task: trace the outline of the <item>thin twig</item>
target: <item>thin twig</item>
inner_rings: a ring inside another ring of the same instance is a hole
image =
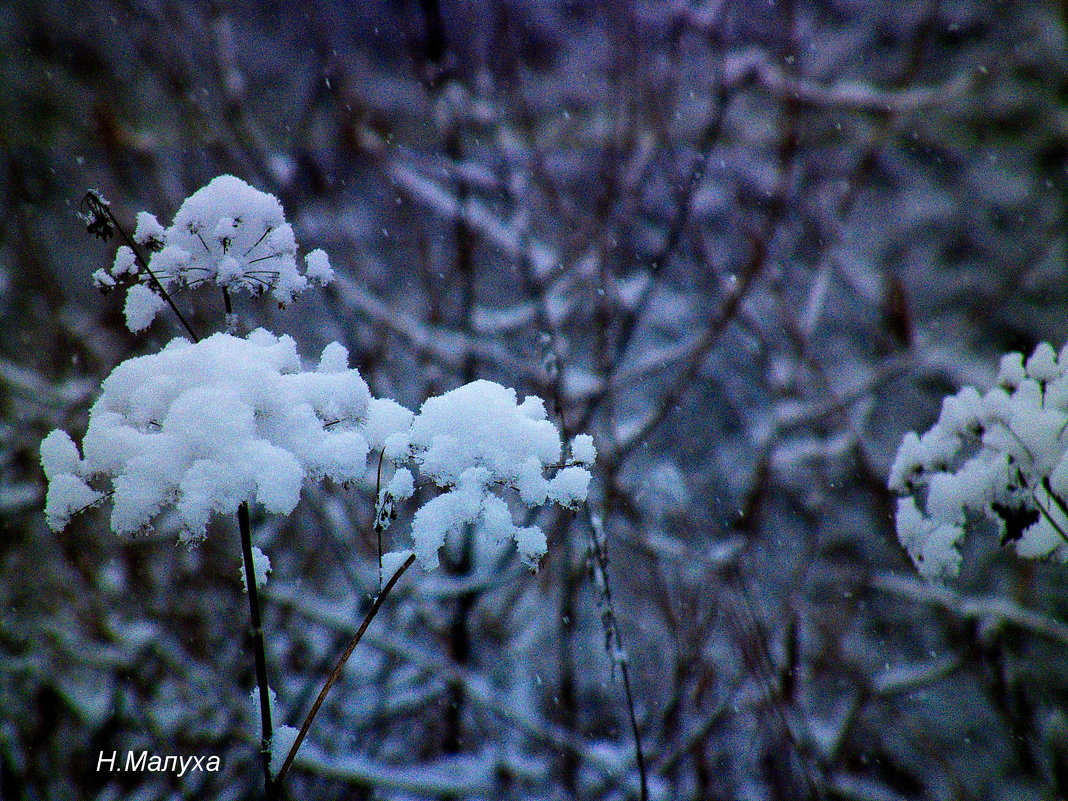
[[[149,266],[148,262],[139,245],[127,231],[121,225],[112,211],[109,204],[97,194],[90,190],[82,201],[87,201],[94,212],[105,215],[134,254],[136,261],[149,277],[153,286],[169,306],[194,342],[199,342],[199,338],[189,322],[181,312],[166,289]]]
[[[343,668],[355,648],[359,643],[370,623],[374,619],[386,598],[394,586],[407,569],[415,562],[414,554],[409,557],[384,586],[365,616],[359,628],[328,678],[305,719],[295,740],[284,762],[275,779],[276,786],[280,787],[283,779],[294,760],[295,756],[329,691],[340,677]]]
[[[382,560],[383,552],[382,534],[384,529],[381,505],[382,501],[381,492],[381,484],[382,470],[384,458],[384,447],[379,452],[375,492],[376,512],[374,525],[374,529],[376,534],[379,583],[379,588],[381,591],[383,576],[383,564]]]
[[[250,521],[248,502],[242,502],[238,509],[238,514],[246,582],[246,587],[248,592],[257,682],[259,691],[262,733],[261,742],[261,757],[263,764],[266,797],[269,801],[276,797],[274,785],[271,780],[270,767],[271,758],[270,747],[273,730],[266,665],[265,648],[252,550]]]
[[[610,659],[613,665],[618,665],[622,676],[629,721],[634,739],[636,764],[639,772],[641,801],[648,801],[648,781],[640,731],[637,719],[629,672],[629,665],[614,611],[608,575],[608,556],[602,521],[595,517],[590,506],[586,504],[586,517],[590,529],[592,565],[604,606],[602,617]]]

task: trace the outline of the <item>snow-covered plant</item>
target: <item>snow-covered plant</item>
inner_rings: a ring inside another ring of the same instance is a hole
[[[446,491],[419,507],[411,523],[416,556],[428,571],[438,565],[438,553],[448,534],[465,524],[476,524],[484,534],[498,541],[514,538],[523,561],[534,567],[546,550],[546,537],[538,526],[517,526],[500,490],[510,487],[528,508],[551,502],[570,507],[585,499],[591,476],[584,463],[593,461],[592,439],[583,434],[572,448],[572,464],[560,467],[562,448],[557,428],[547,420],[543,400],[531,395],[518,404],[515,391],[482,379],[427,400],[404,434],[392,436],[386,443],[390,456],[410,458],[418,467],[421,476]],[[414,478],[406,467],[400,467],[387,487],[385,501],[409,498],[414,489]],[[558,468],[550,478],[545,473],[553,467]]]
[[[1020,557],[1068,559],[1068,345],[1057,354],[1051,346],[1043,342],[1026,361],[1020,352],[1003,356],[995,387],[982,395],[971,386],[944,400],[938,422],[920,437],[912,431],[904,437],[891,470],[889,487],[905,496],[897,500],[896,533],[922,575],[931,580],[957,574],[961,561],[959,545],[969,520],[984,517],[997,523],[1002,545],[1012,544]]]
[[[244,339],[221,332],[197,343],[175,338],[159,353],[133,358],[120,364],[103,383],[101,395],[91,410],[81,457],[67,432],[55,430],[41,444],[42,463],[50,484],[45,513],[51,527],[62,530],[73,513],[109,491],[113,499],[111,527],[118,534],[131,534],[146,528],[166,506],[174,506],[186,537],[203,538],[211,513],[235,514],[242,502],[259,502],[268,513],[287,514],[297,505],[303,484],[326,477],[342,483],[362,479],[370,447],[365,430],[375,425],[368,387],[356,370],[348,368],[346,350],[335,342],[325,348],[315,371],[303,371],[294,340],[258,329]]]
[[[576,436],[564,461],[564,447],[541,399],[530,396],[519,403],[515,391],[489,381],[477,381],[425,401],[417,415],[390,399],[374,399],[340,343],[327,344],[315,368],[304,369],[294,339],[258,329],[240,338],[231,311],[231,292],[269,293],[283,306],[313,281],[324,284],[334,277],[324,252],[308,253],[304,274],[297,269],[295,238],[277,199],[232,176],[220,176],[189,197],[166,229],[150,214],[140,213],[134,235],[127,235],[99,194],[87,194],[89,231],[107,238],[117,230],[124,238],[110,271],[98,270],[93,278],[100,288],[126,287],[125,316],[131,331],[146,329],[161,309],[169,306],[190,337],[174,339],[159,352],[126,360],[103,383],[80,448],[65,430],[52,431],[41,444],[41,461],[49,486],[44,514],[50,527],[62,530],[74,514],[111,497],[111,527],[117,534],[136,534],[171,512],[185,541],[204,538],[213,514],[238,515],[244,565],[243,582],[249,599],[262,729],[261,752],[267,796],[272,799],[315,714],[366,627],[401,574],[417,559],[427,571],[435,568],[448,535],[468,525],[499,543],[514,538],[521,560],[534,568],[547,550],[546,537],[540,527],[515,523],[513,509],[554,503],[571,508],[585,500],[596,450],[589,435]],[[382,590],[299,730],[273,725],[257,588],[265,582],[271,560],[253,544],[249,508],[256,503],[268,514],[292,513],[306,484],[327,478],[346,486],[367,478],[369,456],[378,453],[378,479],[385,465],[390,472],[379,494],[375,526],[380,536],[395,515],[398,502],[422,500],[410,523],[414,549],[391,552],[381,558]],[[200,340],[172,297],[174,289],[215,286],[224,301],[227,331]]]
[[[348,353],[338,342],[326,346],[314,370],[303,370],[294,339],[258,329],[244,338],[220,332],[195,344],[178,337],[160,352],[123,361],[107,378],[90,414],[81,452],[66,431],[52,431],[41,444],[41,459],[49,484],[45,513],[50,526],[61,531],[75,512],[112,496],[111,528],[118,534],[133,534],[149,527],[160,512],[173,507],[185,539],[202,539],[212,514],[233,515],[243,503],[258,503],[267,513],[287,515],[296,507],[303,485],[326,478],[342,484],[363,479],[369,454],[381,450],[398,466],[383,491],[382,502],[392,506],[413,496],[417,488],[413,470],[443,491],[416,510],[411,526],[416,555],[427,570],[435,568],[447,534],[469,523],[496,540],[514,538],[524,562],[535,566],[546,549],[545,534],[535,526],[516,526],[502,491],[508,488],[529,508],[552,502],[572,507],[586,498],[594,450],[589,436],[577,436],[569,465],[560,465],[562,448],[556,427],[547,420],[543,402],[532,396],[517,404],[515,391],[489,381],[477,381],[426,401],[417,416],[391,400],[373,398],[358,371],[348,367]]]
[[[181,287],[217,286],[231,292],[241,291],[256,295],[269,292],[280,305],[286,306],[313,281],[324,286],[334,278],[326,253],[318,249],[305,255],[306,271],[301,273],[296,262],[297,244],[277,197],[256,189],[230,174],[214,179],[183,202],[170,226],[165,229],[151,213],[140,212],[132,239],[150,254],[146,269],[131,245],[119,246],[111,270],[97,270],[93,279],[100,289],[111,289],[128,277],[134,281],[128,286],[124,310],[128,327],[135,332],[145,329],[167,305],[160,290],[171,292]]]

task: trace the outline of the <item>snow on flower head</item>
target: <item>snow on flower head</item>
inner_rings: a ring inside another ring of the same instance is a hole
[[[507,501],[493,489],[512,488],[522,503],[531,508],[551,501],[569,507],[585,500],[590,479],[589,469],[575,464],[558,470],[562,451],[558,430],[547,419],[543,401],[531,395],[519,404],[514,390],[481,379],[426,401],[412,423],[408,435],[408,454],[418,466],[421,475],[447,491],[425,503],[416,513],[411,526],[416,554],[427,571],[438,565],[438,553],[448,534],[467,524],[477,524],[495,540],[515,539],[521,558],[532,567],[546,551],[546,535],[536,526],[517,526]],[[591,449],[583,439],[580,450],[592,459]],[[557,470],[550,478],[546,472]]]
[[[101,396],[93,406],[82,446],[83,457],[67,433],[54,430],[41,445],[41,459],[49,484],[45,514],[52,529],[61,530],[74,512],[104,497],[100,488],[110,484],[113,504],[111,523],[115,533],[131,534],[147,527],[163,509],[173,506],[188,536],[202,537],[212,513],[233,514],[244,501],[258,501],[268,513],[287,514],[297,505],[304,482],[328,476],[339,482],[357,480],[364,473],[369,446],[362,430],[371,400],[367,386],[356,370],[346,368],[347,356],[339,345],[328,346],[316,372],[302,371],[294,340],[258,329],[244,339],[221,333],[195,344],[176,338],[158,354],[133,358],[119,365],[103,383]]]
[[[260,503],[268,513],[287,514],[297,505],[304,483],[327,477],[342,483],[363,478],[371,450],[378,451],[395,469],[381,491],[378,519],[385,529],[396,505],[417,495],[415,472],[442,491],[413,513],[414,552],[426,570],[434,569],[448,534],[470,524],[496,545],[514,539],[521,559],[533,568],[546,550],[546,536],[538,526],[516,524],[512,507],[535,507],[550,503],[572,508],[586,499],[595,452],[591,437],[578,435],[565,462],[559,432],[547,418],[543,402],[534,396],[518,402],[515,391],[489,381],[477,381],[425,401],[417,416],[392,400],[372,398],[358,371],[348,368],[348,352],[336,342],[325,347],[315,371],[302,371],[294,340],[258,329],[242,339],[222,332],[195,344],[176,338],[159,353],[130,359],[117,367],[102,385],[102,394],[92,408],[81,451],[65,431],[53,431],[41,444],[41,459],[49,484],[45,513],[50,527],[60,531],[76,512],[112,496],[111,526],[116,533],[131,534],[149,527],[160,512],[173,507],[187,537],[202,538],[212,514],[232,515],[244,501]]]
[[[957,574],[961,559],[958,546],[970,516],[982,515],[998,524],[1002,544],[1012,543],[1020,557],[1068,559],[1068,373],[1068,345],[1058,355],[1051,346],[1043,342],[1026,361],[1021,353],[1010,354],[1002,358],[996,386],[983,395],[970,386],[945,399],[937,423],[921,436],[911,431],[903,440],[891,469],[889,488],[907,496],[899,499],[896,517],[897,535],[925,579],[936,579]]]
[[[216,177],[184,201],[169,228],[163,228],[152,214],[139,213],[134,239],[151,253],[149,267],[168,291],[174,288],[213,285],[257,295],[269,292],[280,305],[287,305],[313,281],[326,285],[334,276],[324,252],[316,249],[306,256],[306,272],[298,271],[296,240],[278,199],[229,174]],[[147,275],[139,275],[143,291],[127,293],[126,312],[128,327],[135,332],[146,328],[164,304],[147,296],[156,292]],[[95,282],[104,289],[113,286],[120,276],[139,273],[131,248],[120,246],[110,273],[98,271]]]

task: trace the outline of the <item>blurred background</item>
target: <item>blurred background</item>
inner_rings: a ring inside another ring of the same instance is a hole
[[[1051,2],[780,0],[625,2],[394,0],[390,2],[0,2],[0,795],[4,800],[259,798],[258,729],[248,699],[255,682],[235,522],[220,519],[200,547],[180,546],[165,517],[149,536],[122,540],[108,531],[106,509],[85,512],[61,535],[46,529],[38,443],[55,426],[80,437],[101,381],[121,360],[157,349],[181,330],[166,316],[136,338],[123,328],[120,298],[93,290],[90,274],[110,264],[116,243],[91,238],[76,213],[86,189],[100,190],[127,227],[145,209],[167,224],[185,196],[224,172],[280,197],[304,251],[322,246],[342,279],[280,311],[264,300],[239,299],[241,326],[293,333],[307,358],[341,340],[374,392],[416,408],[426,397],[482,376],[542,397],[566,433],[591,432],[599,449],[590,515],[544,511],[550,551],[536,576],[470,532],[450,544],[440,572],[407,574],[349,663],[286,784],[291,799],[639,799],[641,785],[622,668],[625,664],[652,799],[1057,799],[1068,785],[1068,566],[1019,562],[982,526],[968,537],[963,574],[944,588],[923,585],[894,537],[886,474],[903,432],[931,425],[944,395],[965,384],[989,388],[1002,352],[1068,337],[1068,74],[1064,5]],[[289,519],[254,516],[255,540],[275,566],[263,600],[277,719],[297,726],[378,587],[371,488],[314,487]],[[98,773],[98,754],[220,755],[219,773]],[[220,308],[179,295],[201,332],[222,328]],[[404,548],[411,511],[402,508],[386,544]]]

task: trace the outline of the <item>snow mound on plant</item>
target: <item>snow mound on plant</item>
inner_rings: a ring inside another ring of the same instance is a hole
[[[469,525],[498,545],[513,539],[522,561],[534,568],[547,549],[546,535],[538,526],[516,524],[513,511],[553,504],[573,508],[587,498],[595,449],[590,436],[576,436],[565,462],[559,431],[547,418],[543,401],[531,395],[519,403],[515,391],[489,381],[476,381],[425,401],[417,416],[393,400],[372,398],[358,371],[348,368],[348,352],[336,342],[325,347],[315,371],[303,371],[294,340],[259,329],[242,339],[222,332],[195,344],[176,338],[157,354],[133,358],[119,365],[103,383],[101,396],[92,408],[81,451],[65,431],[53,431],[41,444],[41,459],[49,484],[45,513],[50,527],[61,531],[76,512],[112,496],[111,526],[116,533],[131,534],[147,528],[166,507],[174,509],[187,537],[202,538],[212,514],[232,515],[243,502],[259,502],[268,513],[287,515],[295,508],[304,484],[327,477],[341,483],[363,478],[371,450],[378,452],[395,467],[379,498],[378,525],[385,530],[396,506],[431,484],[441,491],[418,508],[411,520],[415,554],[426,571],[436,567],[448,534]]]
[[[138,216],[134,239],[151,253],[148,266],[168,292],[179,287],[217,286],[254,295],[269,293],[281,305],[286,306],[313,281],[326,286],[335,276],[322,249],[307,253],[305,273],[300,272],[296,258],[298,248],[292,227],[286,222],[282,206],[275,196],[256,189],[233,175],[222,175],[213,179],[183,202],[169,228],[164,228],[153,215],[142,211]],[[119,247],[110,274],[99,270],[94,279],[101,288],[113,288],[122,277],[130,274],[138,281],[128,290],[125,308],[128,326],[133,332],[145,329],[165,306],[149,276],[140,272],[133,251],[126,246]]]
[[[259,502],[269,513],[288,514],[296,506],[304,483],[326,477],[343,483],[363,476],[369,447],[361,428],[366,422],[370,397],[367,386],[356,370],[347,368],[347,353],[336,343],[326,347],[318,371],[303,371],[293,339],[258,329],[244,339],[221,333],[195,344],[176,338],[157,354],[133,358],[119,365],[103,383],[101,396],[91,410],[81,456],[68,434],[54,430],[41,445],[42,464],[50,482],[45,512],[51,528],[61,530],[77,510],[103,497],[89,485],[110,485],[113,502],[111,525],[116,533],[129,534],[147,527],[164,508],[173,506],[189,536],[202,537],[212,513],[233,514],[242,502]]]
[[[898,537],[922,575],[929,580],[957,574],[961,560],[958,548],[969,513],[984,516],[998,523],[1002,544],[1012,543],[1021,557],[1068,560],[1068,345],[1058,355],[1050,345],[1043,342],[1026,361],[1021,353],[1011,353],[1002,358],[996,386],[983,395],[970,386],[944,399],[938,422],[921,436],[912,431],[904,437],[890,472],[889,488],[906,496],[898,500],[896,523]]]
[[[569,466],[548,477],[546,472],[559,467],[562,449],[557,429],[547,418],[543,400],[531,395],[519,404],[514,391],[491,381],[479,380],[427,400],[413,421],[408,434],[408,453],[417,465],[421,475],[446,491],[424,504],[414,515],[412,530],[416,556],[427,571],[439,565],[438,553],[448,534],[467,524],[481,524],[482,529],[495,540],[515,539],[522,561],[534,567],[546,550],[546,536],[537,526],[518,526],[506,501],[497,493],[506,487],[515,490],[521,502],[530,508],[552,502],[571,507],[585,499],[591,475],[585,467]]]

